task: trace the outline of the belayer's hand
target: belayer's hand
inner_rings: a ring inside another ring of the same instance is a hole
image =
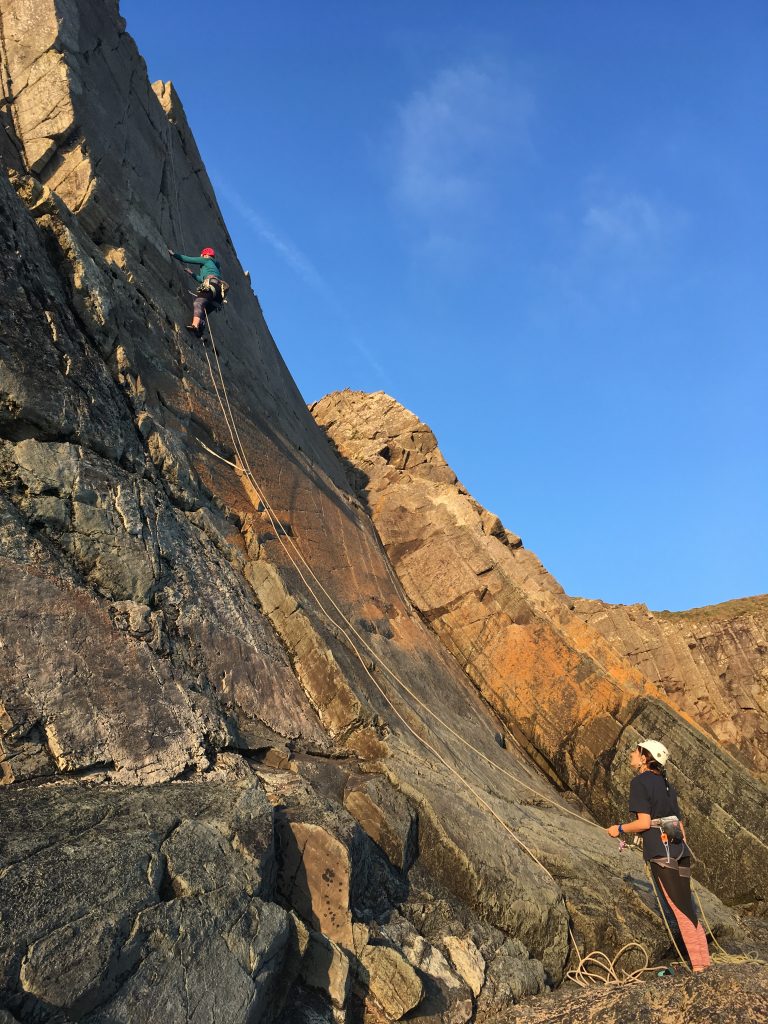
[[[618,825],[612,825],[605,829],[606,833],[612,838],[618,838],[619,836]]]

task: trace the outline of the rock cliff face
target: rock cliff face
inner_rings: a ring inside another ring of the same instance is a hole
[[[469,496],[441,455],[432,431],[387,395],[343,392],[323,398],[312,410],[347,464],[351,481],[368,507],[388,554],[411,601],[525,749],[555,780],[576,792],[599,817],[621,814],[630,772],[621,756],[645,735],[662,735],[673,752],[673,768],[700,859],[699,871],[733,900],[766,899],[763,886],[744,885],[744,865],[722,871],[720,851],[726,842],[737,859],[743,854],[767,864],[765,789],[688,719],[666,691],[649,680],[573,610],[573,603],[520,540]],[[713,778],[724,788],[714,797]]]
[[[764,595],[678,613],[649,611],[644,605],[620,606],[584,599],[574,600],[574,610],[583,620],[596,629],[650,679],[657,683],[679,708],[690,715],[736,757],[764,777],[768,768],[768,596]]]
[[[762,899],[764,843],[754,804],[765,796],[714,743],[685,723],[645,678],[577,617],[525,633],[509,657],[523,688],[542,685],[542,709],[518,720],[508,710],[513,685],[494,699],[461,645],[408,593],[412,583],[399,555],[391,561],[346,467],[309,414],[268,331],[248,278],[239,265],[178,99],[170,83],[148,84],[145,68],[112,0],[0,0],[3,173],[0,178],[0,569],[0,1020],[43,1021],[368,1020],[490,1021],[517,1000],[560,982],[570,954],[568,922],[582,946],[613,951],[634,938],[658,956],[666,944],[641,867],[619,856],[575,794],[604,814],[622,799],[625,775],[604,752],[664,723],[684,738],[692,757],[718,758],[729,802],[703,837],[710,883],[729,901]],[[220,251],[231,301],[215,318],[216,356],[184,332],[189,296],[165,243],[189,250],[209,243]],[[711,919],[723,935],[736,928],[734,917],[714,896],[705,896]],[[455,601],[436,536],[434,585],[446,584],[437,609]],[[550,585],[535,559],[517,553],[547,604]],[[727,830],[741,837],[740,860],[713,847]],[[488,516],[488,535],[507,552],[514,542]],[[708,793],[703,785],[689,797],[701,818]],[[594,684],[594,708],[578,696],[583,681]]]

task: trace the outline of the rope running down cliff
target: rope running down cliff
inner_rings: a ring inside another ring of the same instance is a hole
[[[553,800],[545,794],[521,781],[518,777],[491,759],[463,737],[422,701],[414,691],[388,666],[359,633],[318,578],[293,539],[282,530],[271,506],[251,469],[233,414],[209,318],[205,313],[221,389],[216,380],[208,353],[205,352],[212,383],[240,466],[225,459],[200,441],[201,446],[212,455],[248,478],[265,510],[279,542],[310,595],[333,628],[341,633],[376,689],[403,725],[474,797],[508,833],[515,842],[550,878],[559,891],[559,883],[536,855],[519,837],[510,826],[460,773],[421,735],[409,724],[381,687],[346,629],[335,620],[318,596],[286,544],[284,535],[308,572],[353,635],[399,686],[442,726],[474,753],[517,784],[558,809],[599,830],[604,835],[602,827]],[[628,943],[611,959],[599,951],[582,957],[569,923],[568,931],[579,962],[577,967],[567,972],[567,976],[578,984],[585,985],[598,981],[615,984],[639,980],[642,974],[653,970],[647,950],[638,943]],[[645,965],[619,978],[616,963],[632,948],[640,949],[645,958]],[[722,958],[732,962],[748,962],[752,959],[727,953],[717,942],[701,907],[706,925]],[[668,931],[682,963],[686,963],[667,924]],[[604,976],[595,976],[595,970],[602,971]]]
[[[484,798],[440,753],[431,743],[416,731],[395,706],[374,677],[362,655],[344,627],[339,625],[321,601],[283,539],[284,534],[265,495],[251,469],[234,418],[210,322],[206,313],[206,318],[221,388],[220,390],[207,352],[206,357],[213,386],[227,426],[234,449],[241,462],[241,468],[225,459],[221,460],[248,477],[269,518],[277,537],[294,568],[323,615],[337,632],[341,633],[360,662],[367,676],[400,722],[492,816],[510,836],[513,840],[550,878],[558,892],[560,888],[556,880],[536,855]],[[578,957],[578,966],[568,975],[583,985],[592,981],[615,983],[638,980],[643,973],[650,970],[647,950],[638,943],[628,943],[618,952],[612,961],[602,953],[582,956],[569,922],[568,927],[569,936]],[[632,948],[638,948],[646,959],[642,967],[622,977],[617,976],[616,963]],[[289,537],[299,558],[343,620],[357,636],[356,630],[317,578],[298,547]],[[364,645],[381,665],[381,660],[363,639]],[[414,693],[395,674],[391,673],[409,693]],[[595,976],[595,967],[605,972],[603,977]],[[206,450],[220,459],[219,455],[203,444]],[[604,959],[595,963],[595,955]],[[593,963],[592,971],[586,966]],[[423,703],[413,694],[419,704]]]

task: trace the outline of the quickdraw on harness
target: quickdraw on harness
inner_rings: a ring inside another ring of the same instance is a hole
[[[658,829],[660,834],[660,838],[665,850],[667,864],[671,866],[672,862],[678,862],[690,852],[685,841],[680,821],[676,816],[672,815],[651,820],[650,827]],[[630,845],[642,846],[642,838],[636,834],[628,842],[623,836],[619,836],[619,853],[624,852]],[[680,844],[680,853],[673,857],[670,851],[671,844]],[[686,870],[677,866],[681,874],[685,874]],[[663,858],[653,858],[661,863]]]

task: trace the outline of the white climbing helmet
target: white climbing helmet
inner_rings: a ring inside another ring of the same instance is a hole
[[[656,763],[663,767],[666,763],[669,757],[669,751],[661,742],[650,739],[639,742],[638,747],[642,750],[646,751]]]

